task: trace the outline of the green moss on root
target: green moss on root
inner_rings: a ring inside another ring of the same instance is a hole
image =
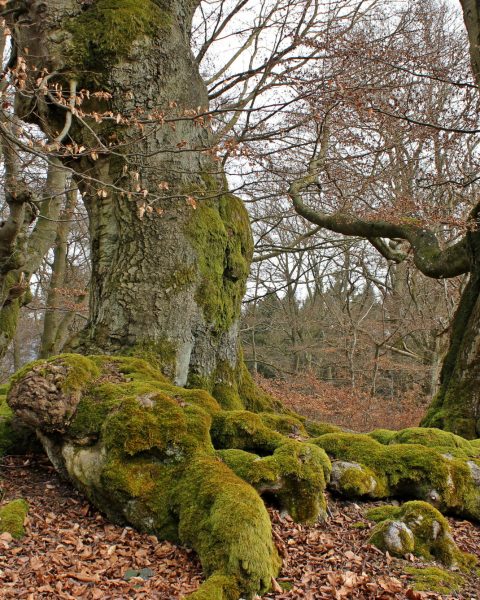
[[[264,424],[260,415],[247,411],[223,411],[218,413],[214,417],[211,432],[212,440],[215,447],[219,449],[225,449],[229,448],[246,450],[254,452],[258,451],[262,453],[273,453],[275,449],[283,443],[285,438],[277,432],[273,431]]]
[[[378,442],[385,445],[390,443],[390,442],[394,437],[396,433],[395,431],[384,429],[377,429],[367,434],[372,438]]]
[[[469,518],[480,519],[480,490],[474,479],[471,461],[459,458],[447,458],[435,449],[417,444],[395,444],[383,445],[366,435],[360,434],[332,433],[310,440],[323,448],[332,459],[359,463],[372,471],[378,484],[372,491],[370,497],[377,498],[392,496],[415,498],[429,501],[441,510],[447,510]]]
[[[257,491],[238,476],[214,454],[210,431],[213,422],[223,412],[217,402],[204,390],[179,388],[173,385],[158,371],[140,359],[132,357],[94,357],[83,360],[90,361],[98,371],[98,377],[86,383],[75,369],[85,374],[84,363],[70,357],[67,378],[78,386],[82,393],[74,417],[61,440],[45,438],[53,462],[66,470],[79,488],[116,523],[130,523],[139,529],[192,547],[198,554],[208,579],[194,597],[231,598],[266,592],[281,563],[272,541],[271,527],[267,511]],[[297,478],[313,480],[313,469],[318,480],[324,476],[319,464],[306,455],[326,458],[316,446],[301,448],[300,442],[292,442],[300,447],[283,459],[284,472],[293,471],[292,457],[297,454]],[[280,441],[290,440],[266,426],[259,415],[253,415],[254,427]]]
[[[332,424],[312,421],[307,419],[305,422],[305,427],[308,434],[313,437],[318,437],[330,433],[343,432],[344,430],[337,426]]]
[[[25,535],[24,522],[28,512],[29,507],[26,501],[22,499],[17,499],[9,502],[0,508],[0,533],[7,532],[11,534],[13,538],[19,539]]]
[[[217,574],[213,573],[208,579],[197,591],[187,596],[187,600],[237,600],[239,597],[239,592],[238,585],[235,579],[221,574]]]
[[[330,472],[330,462],[326,454],[314,445],[302,443],[293,440],[286,441],[274,451],[273,455],[262,458],[257,455],[241,450],[230,449],[218,451],[218,456],[240,477],[252,485],[261,494],[266,494],[275,500],[282,510],[286,510],[294,520],[304,522],[313,522],[326,516],[326,506],[324,491]]]
[[[475,456],[477,453],[469,441],[457,435],[447,431],[443,431],[435,428],[423,428],[418,427],[414,428],[409,428],[393,433],[388,443],[393,444],[419,444],[436,449],[440,452],[447,452],[466,457]]]

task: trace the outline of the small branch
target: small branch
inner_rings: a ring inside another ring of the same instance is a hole
[[[56,142],[61,143],[67,135],[70,130],[72,124],[73,116],[75,110],[75,106],[77,86],[77,81],[72,79],[70,82],[70,88],[69,109],[66,115],[65,123],[64,127],[58,136],[53,140]]]

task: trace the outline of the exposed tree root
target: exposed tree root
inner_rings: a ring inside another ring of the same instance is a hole
[[[366,435],[337,432],[320,434],[330,429],[306,424],[296,416],[222,409],[218,402],[204,390],[178,388],[145,361],[127,357],[65,355],[33,363],[14,376],[8,397],[9,404],[25,423],[35,428],[53,464],[90,498],[113,522],[133,524],[138,529],[191,546],[199,556],[208,581],[190,597],[196,600],[235,600],[267,591],[281,564],[273,543],[269,518],[260,495],[264,495],[301,522],[325,518],[326,506],[323,492],[327,483],[339,493],[354,497],[382,498],[396,496],[426,500],[444,510],[480,520],[480,450],[476,444],[436,430],[381,431]]]

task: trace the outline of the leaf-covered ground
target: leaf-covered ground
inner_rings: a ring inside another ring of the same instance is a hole
[[[128,598],[174,600],[196,589],[202,577],[201,568],[193,553],[150,536],[110,524],[77,492],[61,481],[46,460],[18,458],[5,458],[2,470],[4,500],[23,496],[30,504],[26,537],[19,542],[0,535],[0,598],[110,600]],[[391,599],[456,598],[466,600],[480,598],[480,578],[470,577],[462,591],[452,596],[414,592],[404,570],[408,563],[387,556],[368,544],[368,527],[364,514],[371,505],[351,503],[329,498],[330,518],[326,523],[313,526],[301,526],[271,510],[275,542],[284,560],[284,568],[274,586],[275,591],[266,595],[268,599],[310,600],[359,598],[364,599]],[[451,520],[455,539],[462,549],[480,555],[480,526]],[[422,566],[421,562],[411,556],[411,564]]]

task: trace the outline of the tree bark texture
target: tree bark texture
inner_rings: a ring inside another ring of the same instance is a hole
[[[238,320],[252,253],[252,242],[248,217],[241,201],[228,192],[223,171],[210,152],[211,133],[203,121],[192,117],[208,108],[207,92],[190,49],[190,23],[197,2],[190,0],[168,0],[143,2],[100,0],[82,5],[74,0],[57,0],[47,3],[33,1],[13,15],[16,47],[29,49],[26,57],[31,78],[29,89],[33,89],[39,72],[49,72],[49,82],[60,82],[65,89],[88,89],[91,95],[80,108],[86,113],[109,111],[110,116],[98,123],[91,118],[74,116],[64,144],[73,143],[88,150],[66,162],[74,171],[88,211],[90,223],[92,272],[89,325],[72,346],[74,350],[111,353],[145,352],[158,357],[166,374],[180,385],[193,384],[211,389],[218,381],[231,386],[238,363]],[[52,140],[64,129],[67,109],[55,102],[51,95],[19,92],[16,106],[22,117],[37,122]],[[94,91],[107,91],[112,97],[94,97]]]

